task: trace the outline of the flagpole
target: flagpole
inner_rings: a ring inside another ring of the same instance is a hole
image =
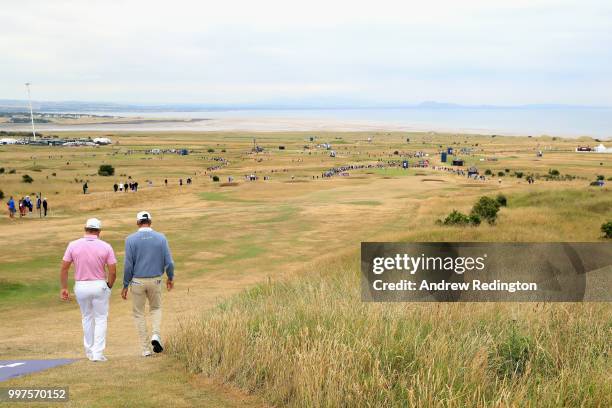
[[[33,112],[31,100],[30,87],[31,84],[28,82],[29,83],[25,83],[25,85],[27,89],[28,96],[29,106],[31,117],[31,123],[33,136],[33,140],[36,140],[36,136],[34,124]]]

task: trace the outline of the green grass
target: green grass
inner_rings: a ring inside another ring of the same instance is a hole
[[[509,205],[516,208],[521,207],[548,207],[571,206],[576,206],[580,204],[587,204],[595,208],[608,209],[612,209],[612,193],[607,190],[569,189],[552,190],[532,192],[515,195]]]
[[[280,205],[277,209],[273,210],[266,209],[264,213],[267,214],[274,212],[275,214],[273,217],[254,220],[255,223],[260,224],[277,223],[286,222],[291,220],[295,218],[298,214],[300,210],[298,207],[289,205]]]

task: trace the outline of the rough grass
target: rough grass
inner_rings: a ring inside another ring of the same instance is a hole
[[[358,252],[310,265],[297,277],[258,285],[221,304],[214,310],[197,319],[183,322],[170,343],[171,352],[192,371],[219,379],[261,396],[272,405],[297,407],[420,406],[611,406],[612,388],[609,375],[612,338],[612,310],[609,304],[479,303],[463,304],[381,304],[360,302]],[[601,206],[611,198],[609,193],[595,193],[564,189],[556,191],[511,194],[498,226],[462,229],[419,224],[406,236],[408,241],[447,240],[552,240],[561,231],[565,240],[585,240],[583,228],[591,228],[592,220],[601,218]]]
[[[183,325],[171,342],[172,351],[191,371],[217,377],[259,394],[272,404],[282,406],[500,406],[608,406],[612,403],[609,380],[611,332],[610,306],[606,304],[373,304],[360,302],[357,266],[354,256],[342,258],[300,279],[259,285],[220,305],[216,311],[199,321]]]

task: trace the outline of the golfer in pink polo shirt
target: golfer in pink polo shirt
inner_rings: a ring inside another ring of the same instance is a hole
[[[75,263],[75,282],[74,291],[81,310],[84,336],[84,346],[87,357],[92,361],[106,361],[104,354],[108,312],[111,290],[116,278],[116,259],[112,247],[107,243],[99,239],[101,228],[101,221],[95,218],[87,220],[85,227],[85,236],[69,243],[64,255],[61,268],[61,298],[69,301],[68,284],[68,272],[71,264]],[[108,265],[108,275],[104,267]]]

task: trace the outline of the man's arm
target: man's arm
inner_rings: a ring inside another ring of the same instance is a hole
[[[68,283],[68,272],[72,262],[62,260],[60,275],[61,288],[61,292],[60,295],[62,300],[69,300]]]
[[[116,263],[112,264],[108,264],[108,272],[107,287],[112,288],[116,279]]]
[[[167,275],[167,289],[170,290],[173,288],[174,282],[174,263],[172,257],[167,240],[165,238],[164,255],[164,268]]]
[[[126,240],[125,251],[124,271],[123,284],[123,288],[126,290],[132,280],[133,276],[134,264],[134,255],[131,247],[128,240]]]

